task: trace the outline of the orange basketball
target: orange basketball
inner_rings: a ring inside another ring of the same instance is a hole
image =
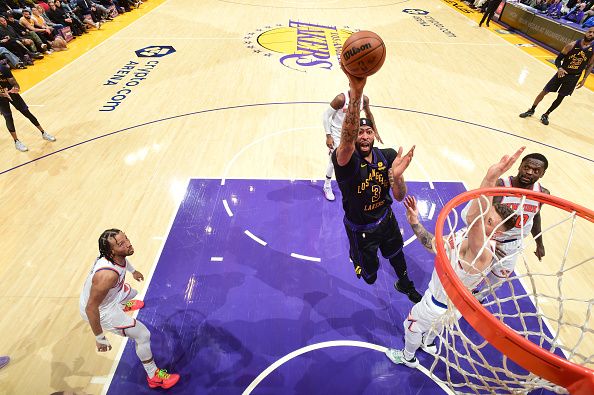
[[[385,60],[386,54],[385,44],[377,34],[370,31],[360,31],[351,35],[344,43],[341,55],[341,61],[347,71],[351,74],[360,77],[370,76],[378,71],[382,66]]]

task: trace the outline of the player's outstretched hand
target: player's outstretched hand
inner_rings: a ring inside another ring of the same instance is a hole
[[[487,175],[487,179],[495,180],[501,177],[506,171],[510,169],[524,151],[525,147],[522,147],[511,156],[507,155],[503,156],[499,162],[491,166],[488,170]]]
[[[137,281],[143,281],[144,279],[144,277],[142,273],[136,270],[133,274],[133,278]]]
[[[414,196],[409,195],[408,194],[403,201],[403,203],[406,209],[406,216],[407,220],[411,225],[416,224],[419,222],[418,217],[419,214],[416,200]]]
[[[410,163],[414,155],[414,151],[416,146],[413,145],[411,149],[407,153],[406,155],[402,156],[403,149],[401,146],[399,149],[397,155],[394,161],[390,170],[394,179],[399,178],[404,172]]]
[[[366,78],[368,77],[358,77],[351,74],[345,69],[342,63],[340,63],[340,66],[343,71],[346,75],[349,80],[349,86],[357,91],[358,91],[362,92],[364,87],[366,83]]]

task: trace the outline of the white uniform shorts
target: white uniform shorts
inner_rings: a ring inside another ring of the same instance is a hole
[[[440,319],[446,312],[447,308],[436,305],[432,299],[432,293],[427,289],[420,302],[414,305],[409,314],[407,321],[407,329],[412,332],[421,333],[426,333],[433,329],[439,333],[442,324],[439,323]]]
[[[118,303],[112,305],[102,310],[100,308],[100,324],[104,331],[108,331],[119,335],[126,336],[125,329],[133,327],[136,325],[136,319],[124,312],[122,303],[134,297],[137,293],[137,291],[131,288],[129,284],[125,283],[124,286],[124,292]],[[85,311],[81,311],[81,315],[84,320],[88,322],[88,318]]]

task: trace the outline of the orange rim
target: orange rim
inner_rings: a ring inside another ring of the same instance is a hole
[[[576,215],[594,223],[594,211],[560,198],[546,194],[518,188],[496,187],[472,190],[458,195],[446,204],[437,218],[435,235],[436,239],[436,268],[440,279],[449,297],[467,321],[480,335],[497,349],[517,364],[537,375],[553,383],[568,389],[571,394],[582,395],[589,395],[594,393],[594,371],[583,366],[571,362],[538,346],[520,335],[497,319],[475,299],[458,278],[450,264],[445,264],[449,259],[445,250],[443,239],[443,230],[448,214],[456,207],[482,195],[489,196],[527,196],[534,200],[571,212],[575,211]]]

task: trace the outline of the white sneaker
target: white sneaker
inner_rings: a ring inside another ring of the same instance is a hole
[[[403,364],[411,368],[417,368],[419,365],[418,359],[415,357],[409,361],[404,357],[403,350],[399,350],[393,349],[388,348],[385,352],[386,356],[395,364]]]
[[[326,186],[326,184],[323,188],[324,193],[325,197],[328,201],[333,201],[335,200],[335,196],[333,193],[331,186]]]
[[[96,22],[95,25],[96,29],[100,29],[101,25],[99,22]]]
[[[46,132],[43,132],[42,134],[42,138],[45,140],[52,142],[56,141],[56,138],[52,135]]]
[[[28,150],[27,146],[23,144],[20,140],[16,140],[15,143],[15,148],[20,151],[23,152],[29,151]]]

